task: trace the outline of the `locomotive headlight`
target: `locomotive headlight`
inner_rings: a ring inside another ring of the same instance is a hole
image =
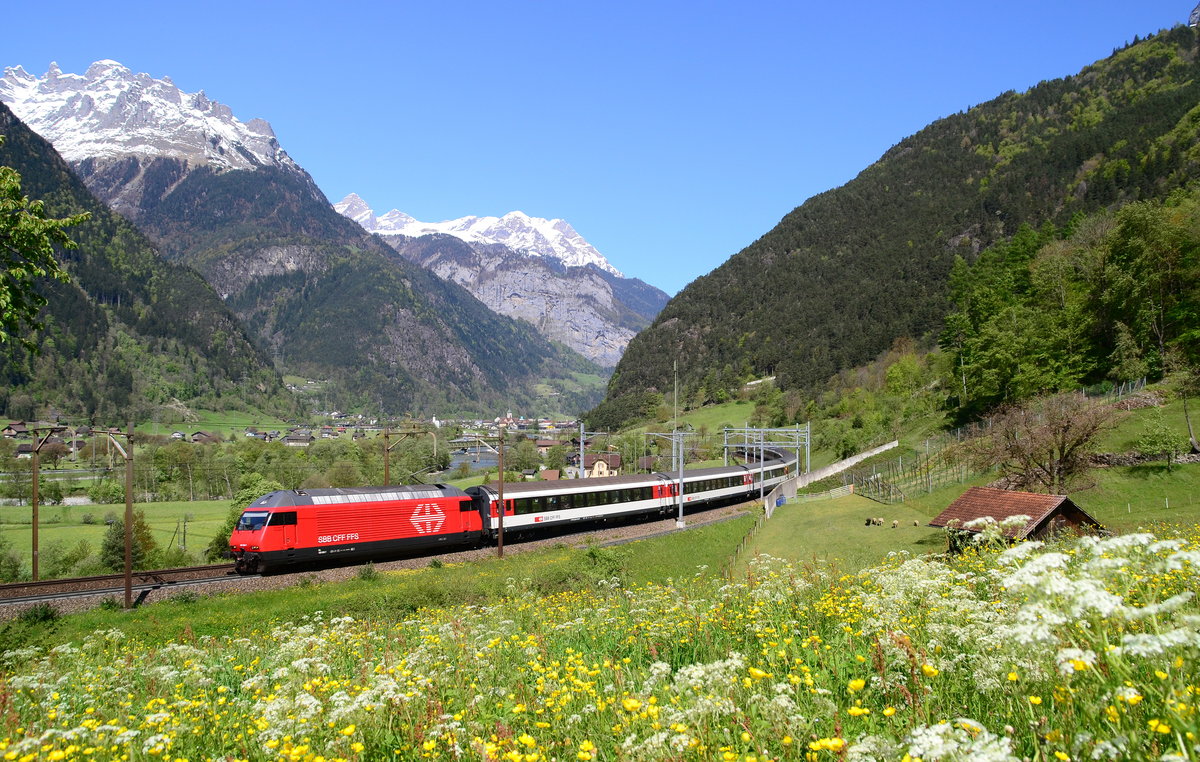
[[[258,550],[260,549],[259,546],[251,546],[251,550]]]

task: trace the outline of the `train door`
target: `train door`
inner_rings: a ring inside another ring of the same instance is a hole
[[[285,512],[277,512],[273,514],[271,521],[271,526],[279,526],[281,529],[281,540],[282,548],[287,554],[289,558],[294,556],[296,547],[297,511],[287,511]]]

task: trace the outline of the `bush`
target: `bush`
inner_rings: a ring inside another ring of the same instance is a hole
[[[87,565],[92,558],[92,548],[86,540],[79,540],[76,544],[69,546],[65,543],[60,541],[54,541],[47,544],[40,550],[39,571],[41,576],[47,578],[57,578],[73,576],[79,576],[78,569],[82,566]]]
[[[114,481],[108,480],[103,480],[94,484],[88,488],[87,493],[89,497],[94,503],[101,504],[108,504],[123,503],[125,499],[125,495],[124,486]]]
[[[26,624],[41,624],[57,620],[62,615],[55,607],[48,603],[43,602],[35,604],[29,608],[22,611],[18,618],[22,622]]]

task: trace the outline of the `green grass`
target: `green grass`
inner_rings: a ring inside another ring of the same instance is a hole
[[[724,427],[745,427],[753,414],[755,407],[755,402],[738,400],[717,405],[708,406],[681,414],[680,421],[690,424],[694,431],[699,431],[703,428],[712,434],[718,434]]]
[[[264,430],[287,430],[291,426],[282,420],[258,411],[213,411],[197,409],[192,411],[197,419],[181,422],[171,422],[167,423],[149,422],[136,425],[139,432],[168,436],[177,430],[190,435],[197,430],[220,435],[224,439],[228,439],[230,435],[242,437],[249,426]]]
[[[1143,408],[1130,411],[1114,430],[1108,432],[1098,441],[1098,446],[1101,451],[1122,453],[1136,450],[1137,440],[1144,434],[1151,419],[1152,412],[1156,408]],[[1182,400],[1174,399],[1167,402],[1157,409],[1162,415],[1167,426],[1182,435],[1187,433]],[[1200,427],[1200,401],[1190,400],[1189,409],[1192,415],[1193,427]],[[1160,385],[1154,385],[1149,390],[1163,390]]]
[[[1169,472],[1164,462],[1145,465],[1097,469],[1091,473],[1096,481],[1096,487],[1071,494],[1072,500],[1107,527],[1119,531],[1132,531],[1140,527],[1159,522],[1178,523],[1200,523],[1200,464],[1175,465]]]
[[[832,500],[788,503],[776,509],[771,519],[767,520],[740,558],[738,568],[742,569],[755,554],[763,554],[797,563],[819,561],[835,564],[841,569],[852,571],[876,565],[891,552],[905,551],[914,555],[945,550],[943,531],[926,527],[929,517],[916,507],[904,504],[883,505],[856,495]],[[867,517],[884,518],[884,526],[865,526]],[[896,529],[890,528],[893,521],[900,522]],[[912,526],[916,520],[921,526]]]
[[[182,542],[182,522],[185,515],[189,515],[187,544],[189,552],[200,552],[217,532],[229,509],[230,501],[212,501],[143,503],[134,505],[134,510],[144,512],[156,543],[161,547]],[[83,539],[92,545],[93,553],[98,552],[107,528],[103,518],[110,512],[123,519],[125,507],[123,503],[114,505],[61,506],[40,506],[39,511],[39,546],[43,548],[54,541],[70,546]],[[26,569],[30,567],[30,551],[32,546],[31,511],[30,506],[2,506],[0,512],[0,533],[19,554]],[[81,518],[89,513],[97,519],[95,524],[83,524]]]
[[[692,578],[705,566],[714,575],[752,525],[752,518],[743,517],[612,547],[573,548],[566,545],[519,553],[514,545],[503,559],[491,558],[474,563],[433,566],[416,570],[393,572],[382,571],[370,582],[357,579],[338,584],[309,584],[302,575],[300,587],[254,593],[205,596],[183,602],[162,602],[126,612],[98,608],[56,620],[50,631],[38,634],[38,642],[47,645],[79,640],[97,629],[121,628],[130,638],[153,644],[164,644],[196,636],[245,636],[269,622],[296,621],[318,609],[330,617],[343,615],[387,621],[410,616],[420,608],[493,602],[519,589],[543,594],[590,587],[598,579],[618,577],[630,584]],[[0,651],[22,645],[11,632],[7,643],[0,630]]]

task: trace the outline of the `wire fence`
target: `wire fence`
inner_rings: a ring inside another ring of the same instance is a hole
[[[876,501],[888,504],[899,503],[920,494],[926,494],[944,486],[963,483],[985,472],[972,467],[962,459],[955,457],[954,444],[979,433],[982,426],[962,428],[941,436],[927,440],[924,453],[912,450],[893,459],[872,462],[864,467],[843,473],[843,486],[853,486],[855,493]]]
[[[722,574],[726,579],[732,579],[738,561],[750,543],[759,532],[767,519],[765,512],[759,515],[755,523],[747,533],[745,534],[732,554],[728,557],[723,565]]]
[[[1110,398],[1115,401],[1139,392],[1147,385],[1147,378],[1143,377],[1139,380],[1123,382],[1116,385],[1109,383],[1095,385],[1081,389],[1080,393],[1090,399]]]

